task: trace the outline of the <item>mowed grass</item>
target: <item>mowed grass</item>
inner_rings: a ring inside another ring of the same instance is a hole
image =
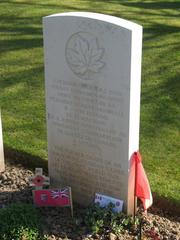
[[[179,11],[180,5],[179,1],[162,1],[158,0],[150,1],[133,1],[111,0],[107,1],[99,0],[95,1],[91,0],[68,0],[64,1],[54,0],[0,0],[0,104],[2,112],[4,143],[6,148],[13,149],[18,152],[24,153],[47,160],[46,124],[45,118],[44,75],[43,50],[42,27],[42,17],[53,13],[73,11],[90,11],[113,15],[122,18],[128,19],[142,25],[144,29],[143,42],[142,79],[141,106],[140,145],[140,150],[142,154],[144,165],[151,183],[152,191],[159,195],[175,201],[180,201],[180,140],[179,136],[180,124],[180,86],[179,82],[180,58],[179,50],[180,28]]]

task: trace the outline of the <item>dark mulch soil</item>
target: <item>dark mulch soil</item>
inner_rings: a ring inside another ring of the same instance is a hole
[[[41,209],[41,213],[43,217],[44,224],[43,228],[44,234],[46,234],[50,240],[61,239],[74,239],[78,240],[99,239],[107,239],[111,240],[120,239],[138,239],[135,233],[126,231],[118,237],[111,233],[109,233],[105,236],[106,235],[94,235],[88,234],[86,228],[83,224],[77,225],[77,221],[82,221],[82,218],[84,209],[79,206],[74,206],[75,217],[76,218],[72,219],[70,213],[70,209],[66,208],[45,208]],[[5,172],[0,174],[0,208],[5,207],[12,202],[15,203],[19,202],[32,203],[32,189],[29,185],[29,177],[35,174],[30,170],[20,165],[11,163],[7,163]],[[142,239],[152,239],[157,240],[161,239],[168,240],[180,240],[180,217],[173,215],[165,211],[158,207],[154,206],[149,210],[147,215],[143,215],[142,228]]]

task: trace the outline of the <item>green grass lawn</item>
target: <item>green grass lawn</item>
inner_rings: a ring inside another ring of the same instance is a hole
[[[46,125],[45,118],[44,77],[43,49],[42,28],[42,17],[54,13],[72,11],[90,11],[113,15],[133,21],[144,27],[143,44],[142,79],[141,110],[140,148],[144,161],[144,165],[151,183],[152,191],[159,195],[176,201],[180,201],[180,140],[179,135],[180,119],[180,86],[178,76],[180,57],[178,53],[178,49],[180,37],[180,21],[178,18],[180,7],[179,1],[163,1],[157,0],[151,1],[95,0],[68,0],[64,1],[56,0],[0,0],[0,104],[2,111],[3,129],[4,141],[5,147],[10,149],[44,159],[47,159]]]

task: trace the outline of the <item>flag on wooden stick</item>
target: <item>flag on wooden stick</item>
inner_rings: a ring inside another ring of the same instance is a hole
[[[142,160],[141,156],[139,152],[134,152],[133,156],[132,157],[131,167],[130,171],[132,175],[134,175],[135,180],[134,195],[134,196],[138,198],[142,201],[144,209],[146,210],[152,205],[153,201],[150,187],[149,182],[142,164]]]

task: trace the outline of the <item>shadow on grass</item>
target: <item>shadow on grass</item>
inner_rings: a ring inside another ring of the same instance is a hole
[[[154,1],[156,2],[151,1],[147,2],[148,1],[138,1],[116,0],[107,0],[106,2],[110,4],[110,3],[114,3],[130,7],[140,8],[147,9],[173,9],[178,10],[179,7],[180,9],[180,3],[179,3],[175,1],[174,2],[170,1]],[[96,3],[99,2],[104,2],[104,0],[97,0],[92,2]]]
[[[143,134],[150,137],[151,136],[154,138],[162,128],[166,126],[168,129],[170,126],[176,129],[179,124],[179,120],[177,117],[178,113],[177,110],[180,103],[179,97],[180,95],[180,84],[178,75],[174,75],[176,76],[169,78],[165,81],[155,87],[156,86],[149,87],[145,89],[141,95],[141,100],[143,105],[150,105],[152,101],[153,104],[154,104],[154,99],[156,99],[156,101],[157,105],[152,105],[153,106],[151,110],[151,119],[149,119],[149,124],[147,125],[151,128],[147,128],[147,127],[143,129]]]
[[[31,49],[33,48],[42,46],[42,38],[30,39],[22,38],[20,39],[3,40],[0,41],[0,43],[3,47],[0,54],[3,54],[4,52],[20,50],[25,49]]]
[[[118,3],[118,2],[122,5],[124,5],[130,7],[140,8],[147,9],[173,9],[178,10],[178,7],[180,7],[180,4],[178,2],[174,1],[175,2],[169,1],[154,1],[156,2],[150,1],[151,2],[143,1],[135,1],[137,2],[131,1],[127,1],[123,0],[125,1],[119,0],[110,0],[107,2],[114,2]]]
[[[9,35],[10,33],[11,37],[11,38],[7,37],[3,37],[1,41],[0,39],[1,52],[0,54],[3,54],[4,52],[13,51],[24,49],[30,49],[35,47],[39,47],[43,45],[42,36],[42,27],[38,25],[42,24],[41,23],[41,19],[36,17],[16,17],[12,15],[13,16],[1,16],[1,19],[0,32],[2,32],[2,36]]]
[[[95,12],[100,12],[105,13],[122,18],[137,22],[137,23],[142,25],[145,27],[149,24],[153,24],[156,22],[158,26],[159,19],[171,18],[175,20],[177,16],[178,17],[179,17],[179,13],[180,3],[168,1],[154,1],[156,2],[150,1],[151,2],[143,1],[137,1],[115,0],[108,0],[104,2],[104,0],[95,0],[97,1],[93,1],[89,2],[89,6],[90,8],[95,10]],[[162,25],[158,27],[163,27],[163,25]],[[164,26],[166,29],[166,24]]]
[[[6,3],[19,6],[22,5],[32,6],[47,7],[60,7],[60,4],[56,4],[48,3],[50,4],[42,3],[41,3],[37,1],[36,2],[24,1],[17,2],[16,0],[16,2],[13,0],[1,0],[0,4]]]
[[[27,88],[28,89],[23,89],[27,91],[26,96],[29,94],[28,90],[39,91],[40,89],[38,88],[42,88],[41,90],[43,90],[44,86],[44,82],[42,79],[43,74],[44,70],[44,66],[43,65],[38,63],[37,66],[31,68],[26,70],[19,70],[18,72],[16,68],[14,68],[15,72],[12,72],[7,75],[3,76],[3,77],[1,80],[1,88],[5,89],[11,87],[20,83],[25,83],[25,85]],[[12,67],[13,65],[17,66],[17,61],[15,60],[13,61],[9,60]],[[13,97],[13,93],[9,94],[10,99],[14,98]],[[28,58],[27,61],[27,66],[28,64]],[[15,92],[14,94],[16,95],[17,93]],[[18,102],[18,99],[15,100]]]
[[[27,17],[29,16],[23,17],[12,15],[2,15],[1,18],[1,22],[0,31],[7,33],[13,32],[15,35],[15,36],[20,34],[24,35],[25,34],[42,35],[42,28],[41,26],[42,22],[42,18],[37,16]]]
[[[7,159],[7,162],[9,162],[13,164],[19,164],[26,168],[31,169],[33,172],[34,170],[34,169],[38,167],[43,168],[44,171],[47,172],[48,172],[48,164],[47,160],[41,158],[37,156],[32,155],[23,151],[19,151],[10,147],[9,147],[5,145],[4,147],[5,159]]]
[[[180,216],[180,202],[176,201],[160,196],[156,193],[152,193],[153,197],[153,207],[158,208],[162,210],[166,213],[168,213],[168,215],[173,216]],[[164,214],[162,214],[162,217],[164,217]]]
[[[176,26],[172,26],[165,24],[160,24],[156,23],[154,24],[149,24],[151,25],[147,28],[144,28],[144,35],[143,39],[144,41],[154,39],[160,37],[165,37],[167,35],[179,32],[180,31],[180,27]]]
[[[14,7],[22,6],[37,7],[40,9],[41,9],[45,8],[47,11],[47,13],[42,16],[46,16],[50,14],[65,12],[70,11],[86,11],[93,12],[96,10],[92,7],[91,9],[90,5],[88,6],[89,5],[82,6],[84,5],[78,5],[77,7],[74,5],[69,5],[64,2],[60,2],[59,4],[55,4],[49,3],[49,4],[37,2],[29,2],[27,1],[15,2],[11,0],[4,1],[2,0],[0,3],[1,4],[7,4],[14,5]],[[54,12],[52,12],[52,9],[54,9]]]

